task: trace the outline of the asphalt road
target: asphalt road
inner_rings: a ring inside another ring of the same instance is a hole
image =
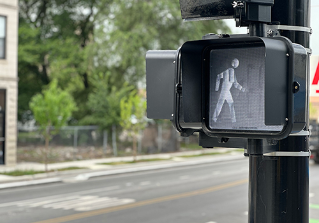
[[[23,222],[54,223],[62,222],[123,223],[131,222],[136,223],[228,223],[232,222],[241,223],[247,223],[248,199],[248,158],[243,158],[238,160],[199,165],[188,167],[181,167],[154,171],[150,171],[95,178],[86,181],[75,183],[60,183],[4,190],[0,190],[0,223],[12,222],[17,223]],[[311,223],[317,223],[319,218],[319,165],[310,164],[310,211]]]

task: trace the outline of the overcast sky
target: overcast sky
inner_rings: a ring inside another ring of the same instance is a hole
[[[313,31],[313,32],[310,38],[310,48],[312,49],[313,55],[319,55],[319,0],[311,0],[311,18],[310,25]],[[237,28],[235,25],[235,21],[232,19],[228,20],[225,20],[229,27],[232,29],[233,33],[247,33],[247,28],[245,27],[241,28]]]

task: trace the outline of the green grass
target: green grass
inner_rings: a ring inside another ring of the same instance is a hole
[[[13,170],[15,171],[2,172],[0,173],[1,175],[16,176],[31,175],[42,173],[45,173],[45,171],[41,171],[27,170]]]
[[[64,171],[73,170],[84,169],[88,169],[84,167],[68,167],[66,168],[61,168],[56,170],[59,171]]]
[[[32,175],[36,174],[45,173],[45,171],[26,170],[13,170],[15,171],[1,172],[0,171],[0,175],[17,176]],[[87,169],[83,167],[69,167],[65,168],[57,169],[57,171],[65,171],[72,170],[83,169]],[[49,170],[51,171],[47,171],[50,172],[54,172],[54,170]]]
[[[182,149],[189,150],[199,150],[203,149],[202,147],[197,144],[192,143],[186,144],[188,143],[181,142],[180,146]]]
[[[97,164],[104,165],[119,165],[128,164],[137,163],[146,162],[159,161],[170,160],[170,158],[166,159],[159,158],[156,158],[152,159],[147,159],[132,161],[123,161],[115,162],[103,163],[99,163]]]
[[[235,151],[236,152],[244,152],[244,149],[236,149],[236,150],[224,152],[216,152],[204,153],[193,155],[188,155],[180,156],[178,157],[187,158],[195,157],[206,156],[215,155],[226,154],[231,153]]]
[[[117,165],[130,164],[134,163],[149,162],[156,161],[171,160],[169,159],[153,158],[155,159],[146,159],[133,161],[123,161],[115,162],[103,163],[99,163],[97,164],[104,165]],[[233,151],[228,151],[226,152],[216,152],[204,153],[193,155],[187,155],[179,156],[177,157],[186,158],[198,157],[205,156],[210,156],[214,155],[227,154],[233,152]],[[234,151],[242,152],[245,151],[242,149],[238,149]]]
[[[223,153],[217,152],[214,152],[210,153],[206,153],[191,155],[187,155],[179,156],[177,157],[187,158],[196,157],[205,156],[216,155],[230,153],[228,152]]]

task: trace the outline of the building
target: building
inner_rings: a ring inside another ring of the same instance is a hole
[[[319,122],[319,56],[317,55],[311,55],[310,60],[310,102],[312,105],[313,109],[310,113],[310,119],[315,120],[318,122]]]
[[[0,0],[0,164],[3,165],[11,166],[16,164],[17,120],[17,106],[18,84],[18,72],[17,68],[18,60],[18,17],[18,0]]]

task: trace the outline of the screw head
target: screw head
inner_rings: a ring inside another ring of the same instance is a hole
[[[269,29],[267,32],[267,33],[269,36],[273,36],[274,32],[273,30]]]

